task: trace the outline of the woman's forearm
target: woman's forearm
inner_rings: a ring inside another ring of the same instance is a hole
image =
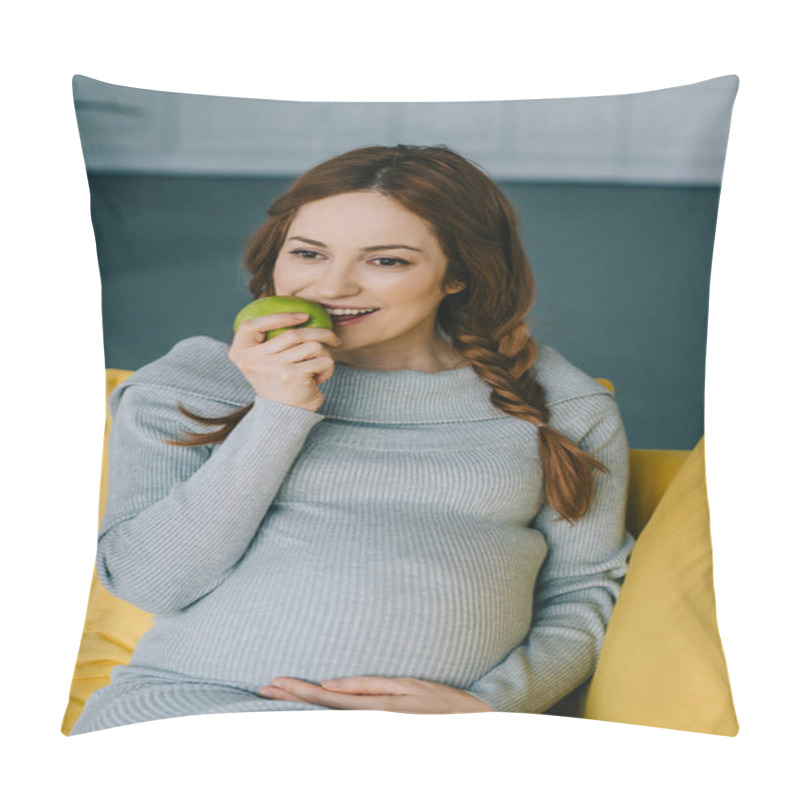
[[[158,440],[176,436],[171,402],[141,395],[134,386],[122,401],[109,441],[109,499],[98,539],[97,575],[110,592],[147,611],[159,614],[182,608],[217,588],[244,554],[311,429],[324,417],[313,412],[257,398],[253,407],[222,444],[209,453],[208,447],[175,447]]]

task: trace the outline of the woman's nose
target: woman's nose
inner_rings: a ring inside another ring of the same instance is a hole
[[[316,290],[322,297],[341,297],[357,293],[359,288],[352,269],[348,263],[341,262],[337,264],[333,263],[325,268],[318,277],[315,283]]]

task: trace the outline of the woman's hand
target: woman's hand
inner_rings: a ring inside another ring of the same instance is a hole
[[[266,339],[266,332],[298,324],[303,320],[292,313],[279,313],[258,317],[241,323],[236,331],[228,356],[252,386],[257,396],[316,412],[325,399],[318,386],[333,375],[334,361],[326,347],[340,347],[342,342],[335,332],[327,329],[303,327],[285,331],[271,339]]]
[[[271,684],[260,689],[258,694],[270,699],[305,702],[337,709],[356,710],[380,710],[404,713],[436,714],[485,712],[493,710],[489,705],[467,692],[438,683],[412,678],[390,678],[374,676],[356,676],[332,680],[324,680],[318,685],[293,678],[275,678]]]

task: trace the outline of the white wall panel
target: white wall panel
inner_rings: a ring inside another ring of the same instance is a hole
[[[479,163],[497,180],[582,181],[715,185],[721,181],[728,127],[716,121],[730,116],[730,83],[737,78],[728,76],[685,86],[637,94],[563,99],[406,103],[302,102],[230,98],[151,91],[117,86],[77,76],[74,85],[78,122],[82,128],[87,169],[92,172],[124,172],[292,176],[333,155],[368,144],[445,144]]]

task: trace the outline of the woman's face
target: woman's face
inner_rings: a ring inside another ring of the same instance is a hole
[[[300,297],[325,306],[334,321],[334,329],[342,341],[342,347],[331,351],[336,361],[367,369],[420,369],[428,371],[449,367],[453,350],[437,335],[435,322],[438,306],[447,293],[441,289],[448,262],[435,234],[428,223],[393,200],[375,191],[343,193],[304,205],[297,212],[276,261],[273,278],[276,295]],[[372,311],[361,317],[340,313],[348,310]]]

